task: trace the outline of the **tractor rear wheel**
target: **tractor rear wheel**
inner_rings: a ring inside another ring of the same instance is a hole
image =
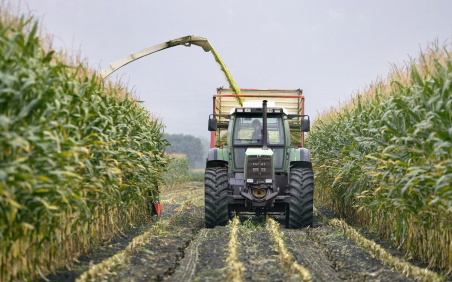
[[[308,168],[292,168],[291,170],[289,186],[290,203],[286,207],[286,212],[285,216],[286,222],[286,228],[295,229],[310,225],[313,223],[313,203],[314,181],[313,170]]]
[[[227,168],[220,167],[218,168],[206,168],[205,173],[205,224],[207,228],[213,228],[216,226],[224,226],[228,223],[229,219],[229,207],[227,198],[228,180]]]

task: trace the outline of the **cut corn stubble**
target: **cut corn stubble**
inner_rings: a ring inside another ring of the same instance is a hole
[[[228,255],[226,259],[227,265],[229,269],[230,273],[227,277],[226,280],[232,279],[234,282],[238,282],[243,281],[243,268],[242,264],[238,260],[238,252],[237,248],[238,244],[237,237],[238,230],[241,224],[239,219],[236,215],[230,223],[231,227],[230,240],[228,246]]]
[[[384,264],[393,267],[397,271],[401,272],[407,276],[418,281],[424,281],[439,282],[444,280],[441,276],[434,272],[427,269],[420,268],[400,259],[393,256],[380,246],[373,241],[367,239],[360,234],[354,229],[348,225],[345,221],[334,218],[330,219],[323,214],[314,207],[314,213],[321,217],[324,222],[331,226],[343,231],[346,236],[356,242],[358,246],[365,250]]]
[[[192,205],[198,200],[204,196],[200,196],[195,198],[184,201],[179,207],[175,209],[175,214],[167,219],[163,219],[159,221],[148,231],[143,234],[136,237],[129,244],[125,249],[117,253],[111,257],[97,264],[92,266],[77,279],[76,278],[76,282],[80,282],[97,281],[102,280],[106,275],[113,274],[114,269],[120,264],[126,261],[129,256],[135,251],[136,247],[146,244],[146,242],[156,234],[158,234],[161,229],[167,226],[181,215],[185,209],[189,208]]]
[[[300,281],[311,281],[311,275],[309,270],[295,262],[293,256],[286,248],[283,240],[278,229],[278,223],[268,216],[266,222],[266,227],[270,232],[277,246],[278,251],[280,255],[281,264],[292,273],[299,276]]]

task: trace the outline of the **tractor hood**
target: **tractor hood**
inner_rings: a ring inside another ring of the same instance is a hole
[[[245,179],[253,179],[261,181],[265,181],[265,179],[273,179],[274,169],[274,165],[273,158],[274,152],[269,149],[265,150],[261,148],[248,148],[245,153],[245,162],[244,173]]]

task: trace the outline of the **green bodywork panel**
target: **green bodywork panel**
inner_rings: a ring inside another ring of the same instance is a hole
[[[290,162],[296,161],[300,161],[300,148],[289,148],[288,147],[287,152],[289,155],[288,164],[290,164]]]
[[[245,180],[247,177],[247,172],[246,168],[248,167],[248,157],[251,156],[259,156],[257,155],[264,156],[269,156],[271,161],[272,175],[274,175],[274,171],[273,156],[274,154],[272,150],[270,149],[264,150],[261,148],[248,148],[245,153],[245,159],[244,174]]]
[[[221,161],[225,161],[227,162],[229,161],[229,157],[228,157],[230,150],[227,146],[226,148],[217,148],[217,160]]]

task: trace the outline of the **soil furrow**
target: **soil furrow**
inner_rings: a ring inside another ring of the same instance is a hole
[[[280,255],[280,259],[281,265],[285,268],[288,275],[294,280],[299,280],[303,281],[310,282],[312,276],[309,270],[304,266],[295,261],[293,255],[288,251],[282,238],[283,233],[279,231],[279,225],[276,221],[269,217],[267,217],[266,224],[266,228],[271,234],[276,247]]]
[[[181,281],[224,281],[226,276],[226,263],[225,259],[227,255],[227,251],[226,247],[228,242],[229,230],[227,227],[217,227],[213,229],[203,229],[198,233],[197,238],[192,241],[186,251],[184,259],[181,260],[179,268],[175,270],[177,271],[167,280],[176,282]]]
[[[414,281],[401,273],[395,271],[383,265],[380,261],[373,257],[366,251],[350,240],[343,236],[342,232],[330,226],[322,226],[315,229],[307,229],[306,233],[309,238],[318,245],[320,250],[324,253],[330,262],[330,264],[338,274],[341,279],[353,280],[372,281]]]
[[[71,270],[64,270],[48,277],[52,281],[72,281],[92,265],[100,263],[116,254],[121,253],[136,238],[140,236],[144,239],[134,245],[124,258],[112,264],[110,268],[103,270],[106,275],[103,279],[101,274],[92,276],[95,282],[97,278],[114,282],[125,281],[221,281],[234,279],[238,281],[297,281],[311,277],[312,281],[413,281],[403,274],[388,267],[352,240],[346,237],[342,229],[329,225],[329,220],[316,214],[312,227],[293,230],[285,229],[270,218],[266,226],[264,217],[240,217],[241,220],[224,227],[218,226],[212,229],[204,229],[204,207],[202,206],[203,190],[201,185],[191,185],[188,190],[173,191],[163,195],[162,199],[169,199],[176,204],[184,200],[183,205],[171,204],[164,202],[160,221],[155,221],[136,230],[117,240],[113,240],[87,256],[79,258],[80,262]],[[234,249],[233,261],[229,260]],[[232,236],[234,241],[232,250],[231,240]]]
[[[355,243],[344,236],[343,232],[328,225],[318,216],[314,216],[314,228],[305,228],[298,230],[285,230],[286,237],[285,242],[288,248],[298,262],[308,266],[313,276],[313,281],[334,281],[347,280],[370,281],[413,281],[413,280],[398,272],[386,266]]]
[[[168,280],[173,281],[192,281],[194,276],[199,257],[199,248],[201,244],[205,241],[208,235],[212,230],[202,229],[197,235],[197,237],[190,243],[188,247],[185,251],[185,257],[181,260],[180,265],[175,272]]]
[[[262,218],[262,223],[254,228],[246,228],[247,224],[241,224],[246,227],[240,229],[239,240],[239,257],[244,269],[243,277],[245,281],[286,281],[290,277],[283,267],[281,267],[281,262],[279,258],[279,254],[269,232],[264,228],[263,217]]]
[[[341,277],[339,277],[337,273],[333,268],[333,264],[320,249],[320,246],[310,239],[304,230],[285,230],[284,233],[285,237],[284,240],[287,247],[294,257],[296,262],[307,267],[311,273],[312,281],[342,281]]]
[[[72,282],[76,280],[81,274],[88,270],[91,265],[97,264],[117,253],[125,249],[135,237],[146,232],[152,228],[157,221],[158,218],[154,216],[152,220],[149,223],[126,230],[118,237],[102,243],[97,249],[92,250],[88,253],[78,258],[76,263],[70,268],[61,269],[55,273],[45,277],[50,281],[60,282],[58,281]],[[174,211],[179,205],[173,204],[162,204],[162,212],[160,220],[164,220],[169,218],[173,215]],[[43,278],[41,282],[45,281]]]
[[[175,220],[170,225],[166,226],[157,234],[141,246],[137,248],[137,251],[131,254],[128,261],[115,270],[115,274],[107,276],[110,281],[161,281],[170,277],[176,270],[185,254],[185,250],[196,234],[204,225],[203,207],[194,206],[187,209]]]
[[[193,281],[224,281],[227,273],[226,268],[227,246],[229,232],[229,228],[219,226],[212,229],[210,229],[207,236],[198,249],[199,254]]]
[[[416,259],[407,259],[404,253],[393,246],[383,239],[377,237],[375,231],[369,232],[366,228],[349,225],[344,221],[338,220],[329,209],[320,206],[316,206],[316,211],[323,220],[333,227],[338,228],[345,231],[350,240],[354,241],[362,248],[390,267],[392,267],[402,273],[409,276],[418,281],[452,281],[451,275],[437,269],[427,269],[428,264],[422,262]]]

